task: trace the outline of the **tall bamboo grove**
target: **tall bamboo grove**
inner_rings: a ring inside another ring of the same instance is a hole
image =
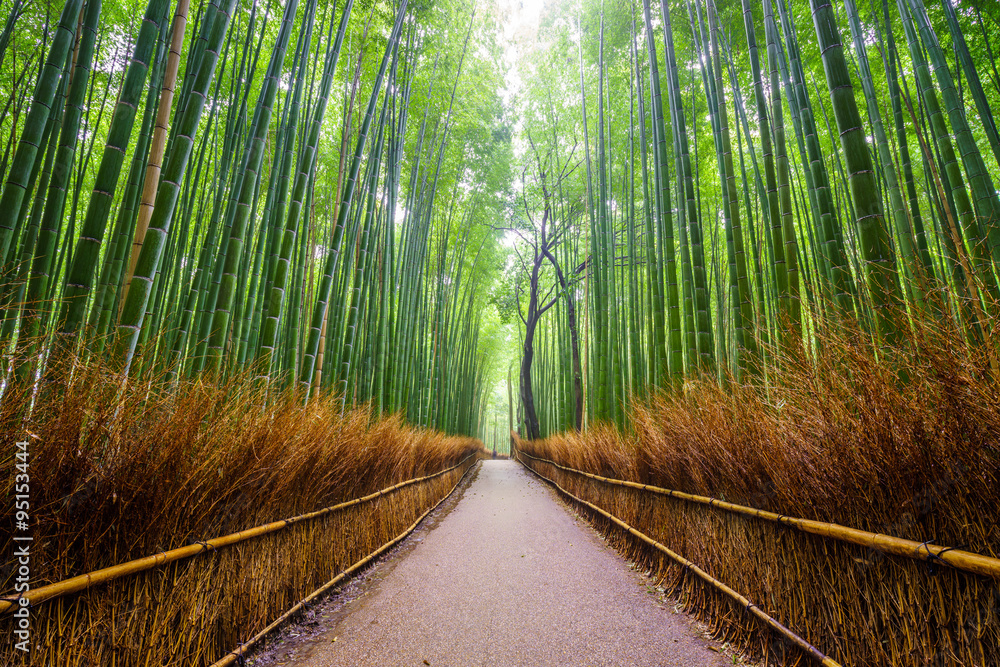
[[[565,1],[546,6],[539,37],[552,47],[533,53],[523,123],[532,130],[534,152],[572,163],[556,185],[546,183],[557,229],[565,230],[556,252],[579,303],[586,423],[607,419],[625,426],[628,402],[652,391],[682,392],[686,380],[697,378],[766,385],[780,376],[784,351],[804,351],[807,359],[822,353],[823,332],[857,321],[876,346],[906,345],[917,319],[940,321],[962,332],[969,346],[994,345],[998,301],[1000,143],[993,111],[1000,102],[1000,77],[995,60],[1000,11],[994,2],[907,0],[663,0],[659,2]],[[541,321],[532,369],[542,435],[575,427],[570,306],[565,298]],[[523,189],[539,199],[543,183],[530,169]],[[552,267],[540,289],[560,283]]]
[[[81,364],[102,364],[124,376],[160,377],[168,383],[246,374],[278,391],[294,388],[304,396],[334,391],[343,406],[370,404],[377,413],[402,412],[410,422],[477,436],[488,427],[483,418],[498,346],[482,309],[502,258],[492,224],[502,208],[489,199],[508,181],[510,126],[496,89],[472,95],[471,72],[501,80],[493,55],[499,50],[484,11],[462,1],[429,5],[403,1],[356,4],[351,0],[150,0],[146,2],[79,0],[43,7],[17,0],[3,3],[0,42],[0,211],[3,386],[51,393]]]

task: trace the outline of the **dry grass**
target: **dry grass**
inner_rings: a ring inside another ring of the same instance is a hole
[[[873,348],[857,330],[824,331],[822,355],[809,361],[800,352],[782,354],[781,371],[767,390],[754,385],[721,387],[710,381],[690,382],[681,396],[658,396],[632,409],[633,433],[624,434],[603,424],[584,434],[565,434],[539,442],[519,442],[523,451],[586,471],[719,498],[783,514],[826,521],[922,542],[953,546],[995,557],[1000,556],[1000,533],[996,519],[1000,501],[1000,384],[992,371],[990,353],[1000,338],[990,331],[984,348],[968,348],[957,332],[924,323],[902,349]],[[542,473],[679,552],[741,592],[844,665],[1000,665],[1000,594],[997,582],[917,561],[892,557],[711,508],[594,483],[543,464]],[[695,581],[619,535],[619,544],[676,585],[690,606],[711,618],[721,636],[738,637],[749,650],[783,662],[793,655],[758,631],[742,611],[701,588]]]
[[[325,507],[452,466],[483,447],[479,441],[406,426],[398,416],[377,421],[363,408],[340,415],[336,399],[324,395],[306,405],[292,392],[270,397],[250,379],[240,378],[221,386],[198,382],[168,388],[147,377],[121,388],[114,375],[101,366],[77,367],[64,385],[47,393],[25,420],[25,396],[7,395],[0,406],[3,457],[0,480],[6,498],[13,497],[14,440],[31,440],[32,588],[151,554]],[[414,485],[370,503],[209,555],[181,562],[75,596],[40,605],[34,619],[32,664],[184,664],[209,664],[335,574],[395,536],[454,485],[465,467],[428,482]],[[3,549],[0,589],[13,590],[13,548]],[[0,663],[11,656],[10,641],[0,648]],[[12,526],[11,506],[4,508],[3,526]],[[8,618],[0,623],[1,633],[8,637]]]

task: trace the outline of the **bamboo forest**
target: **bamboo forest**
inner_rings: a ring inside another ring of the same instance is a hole
[[[772,665],[994,667],[1000,664],[1000,136],[1000,2],[981,0],[0,0],[0,549],[0,665]]]

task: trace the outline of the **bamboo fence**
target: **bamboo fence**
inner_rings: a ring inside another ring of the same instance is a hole
[[[668,582],[690,610],[711,622],[713,631],[722,639],[735,641],[767,662],[792,665],[809,656],[822,664],[916,666],[938,667],[957,665],[985,667],[1000,664],[1000,560],[979,554],[862,531],[843,526],[780,515],[720,500],[593,474],[518,451],[520,462],[585,508],[613,544],[631,558],[648,566],[658,579]],[[770,618],[757,604],[775,611],[783,621]],[[750,616],[769,625],[777,634],[764,631]]]
[[[833,660],[776,620],[751,601],[719,580],[714,578],[695,564],[616,517],[593,504],[568,492],[556,482],[526,465],[531,472],[556,488],[561,493],[611,522],[656,550],[661,552],[686,569],[693,572],[710,586],[732,599],[819,662],[826,667],[840,667],[840,663]],[[546,462],[540,459],[535,460]]]
[[[454,466],[430,475],[411,479],[347,502],[132,561],[34,589],[27,593],[31,611],[31,653],[15,652],[12,641],[0,647],[0,664],[61,665],[207,665],[237,657],[308,603],[395,545],[449,494],[477,460],[474,452]],[[0,634],[13,637],[17,596],[0,599]]]

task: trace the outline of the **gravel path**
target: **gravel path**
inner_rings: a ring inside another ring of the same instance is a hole
[[[512,461],[485,461],[458,504],[429,532],[415,533],[405,555],[377,566],[385,575],[372,578],[362,596],[322,623],[329,628],[276,663],[313,667],[423,665],[446,666],[638,665],[716,667],[731,663],[699,632],[690,618],[660,601],[645,581],[584,522],[574,517],[555,497],[555,493]]]

